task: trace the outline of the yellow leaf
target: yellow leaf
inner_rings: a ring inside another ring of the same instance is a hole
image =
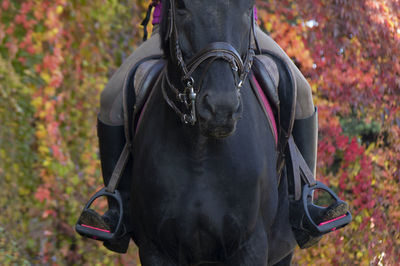
[[[21,187],[18,189],[19,195],[24,196],[28,195],[30,194],[30,190],[24,187]]]
[[[56,10],[57,14],[61,14],[63,12],[63,8],[60,4],[59,6],[57,6]]]
[[[38,96],[38,97],[33,98],[31,102],[31,103],[35,109],[38,109],[42,104],[42,97]]]
[[[51,79],[51,76],[46,72],[42,72],[41,75],[40,75],[43,80],[47,83],[49,83]]]
[[[46,95],[52,96],[52,94],[53,96],[55,92],[55,88],[51,86],[46,86],[44,91]]]
[[[39,146],[39,148],[38,149],[41,154],[46,154],[50,151],[49,150],[46,146]]]

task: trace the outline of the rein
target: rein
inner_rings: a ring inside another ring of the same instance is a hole
[[[179,38],[176,23],[176,15],[175,0],[170,0],[169,19],[169,29],[166,37],[169,42],[170,51],[170,55],[181,70],[181,79],[182,87],[178,88],[172,84],[167,72],[168,63],[163,71],[162,84],[162,90],[163,96],[168,105],[174,110],[181,119],[183,123],[193,125],[197,122],[196,111],[196,106],[197,94],[201,87],[202,81],[211,64],[218,59],[226,60],[230,65],[235,77],[235,85],[237,90],[240,90],[251,69],[253,63],[254,49],[252,45],[252,40],[257,44],[254,28],[255,19],[252,11],[252,16],[251,29],[249,33],[249,43],[246,55],[243,59],[235,48],[230,44],[226,42],[212,42],[194,56],[187,63],[184,61],[182,51],[179,42]],[[194,72],[204,61],[210,61],[201,76],[202,78],[196,82],[192,76]],[[184,105],[188,112],[183,111],[177,106],[176,101]],[[169,88],[175,96],[175,99],[171,99],[168,95],[167,90]]]

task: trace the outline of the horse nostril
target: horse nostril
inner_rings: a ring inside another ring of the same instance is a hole
[[[242,106],[240,94],[231,94],[227,93],[213,94],[205,93],[201,98],[199,103],[198,110],[199,117],[206,121],[231,121],[237,121],[241,117]]]
[[[203,98],[203,100],[207,109],[211,112],[212,115],[215,115],[216,113],[214,104],[212,104],[210,99],[211,99],[207,93]]]
[[[215,112],[215,108],[213,106],[210,101],[210,98],[208,94],[205,94],[202,98],[201,96],[198,106],[198,114],[202,119],[206,121],[211,120]]]
[[[234,111],[231,116],[231,118],[235,121],[236,121],[241,118],[242,109],[242,105],[240,99],[241,98],[238,98],[238,102],[236,107]]]

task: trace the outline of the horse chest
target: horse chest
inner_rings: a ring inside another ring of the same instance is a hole
[[[181,242],[195,250],[217,250],[227,243],[236,247],[253,231],[260,216],[260,210],[265,209],[264,202],[276,202],[265,199],[274,194],[268,190],[277,186],[271,183],[269,176],[275,172],[275,161],[264,160],[265,148],[259,143],[243,142],[238,129],[238,136],[234,136],[227,141],[211,141],[211,143],[203,143],[196,149],[182,149],[181,143],[163,139],[153,139],[135,160],[134,193],[141,202],[134,202],[134,208],[145,210],[140,214],[143,223],[147,226],[147,230],[167,246],[171,246],[173,242]]]
[[[253,229],[256,224],[260,202],[262,172],[255,161],[250,165],[240,164],[232,165],[227,158],[223,160],[214,156],[201,159],[168,156],[163,158],[157,157],[157,167],[151,167],[148,175],[140,177],[141,181],[137,183],[137,192],[146,204],[139,207],[146,210],[140,218],[148,227],[147,232],[159,241],[160,245],[167,247],[181,246],[187,249],[184,253],[191,254],[195,257],[212,259],[214,250],[221,250],[224,245],[236,249],[240,244]],[[168,252],[172,254],[177,251],[171,248]]]
[[[194,206],[186,206],[192,210],[198,210],[205,211],[212,208],[218,208],[218,205],[223,205],[229,208],[234,208],[246,202],[247,205],[256,204],[258,200],[258,192],[265,183],[269,168],[260,156],[252,155],[251,146],[222,149],[217,153],[212,149],[219,149],[214,146],[202,155],[181,153],[172,151],[173,148],[167,144],[160,148],[155,149],[149,148],[146,157],[141,156],[137,163],[140,168],[147,169],[145,173],[139,173],[135,178],[136,187],[141,191],[158,191],[158,198],[163,202],[171,202],[171,204],[183,204],[192,205]],[[191,204],[192,201],[198,202],[199,204]],[[178,208],[177,213],[182,209]]]

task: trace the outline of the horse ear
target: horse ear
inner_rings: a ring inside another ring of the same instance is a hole
[[[167,33],[165,36],[165,41],[169,41],[167,40],[171,39],[173,30],[172,28],[173,28],[174,19],[172,8],[171,6],[168,12],[168,23],[167,28],[168,26]]]
[[[169,55],[170,54],[170,50],[171,40],[173,32],[173,25],[174,19],[171,8],[171,0],[165,0],[163,1],[162,2],[162,15],[160,25],[161,46],[165,56]]]
[[[173,28],[175,21],[174,22],[175,18],[174,11],[175,11],[174,0],[169,0],[169,6],[164,7],[167,8],[168,8],[168,23],[167,28],[168,26],[167,33],[165,36],[165,41],[167,41],[171,39],[173,32]]]

